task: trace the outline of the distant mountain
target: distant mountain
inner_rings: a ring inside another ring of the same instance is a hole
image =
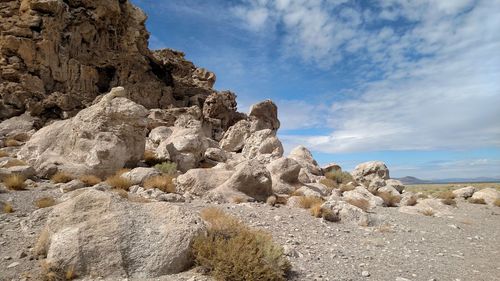
[[[500,178],[485,177],[467,178],[452,178],[440,179],[424,180],[411,176],[407,176],[402,178],[396,178],[406,185],[419,184],[443,183],[466,183],[491,182],[500,182]]]

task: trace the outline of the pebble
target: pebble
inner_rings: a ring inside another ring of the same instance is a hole
[[[361,275],[364,277],[369,277],[370,275],[371,274],[367,271],[362,271]]]
[[[17,266],[21,263],[17,262],[14,262],[10,264],[6,267],[8,268],[12,268]]]

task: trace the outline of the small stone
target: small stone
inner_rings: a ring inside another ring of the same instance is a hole
[[[25,258],[27,255],[24,251],[21,251],[18,256],[19,259]]]
[[[400,277],[398,277],[397,276],[396,281],[410,281],[412,280]]]
[[[369,277],[370,275],[371,274],[367,271],[362,271],[361,275],[364,277]]]
[[[17,266],[21,263],[17,262],[14,262],[10,264],[6,267],[8,268],[12,268]]]
[[[10,256],[6,256],[2,259],[7,260],[11,260],[12,258]]]

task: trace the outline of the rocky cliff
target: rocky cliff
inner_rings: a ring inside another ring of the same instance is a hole
[[[148,108],[166,108],[170,106],[186,106],[203,104],[206,97],[213,92],[211,88],[215,81],[215,75],[203,69],[196,68],[192,63],[185,60],[182,53],[170,50],[152,52],[147,48],[149,35],[145,27],[146,15],[127,0],[107,0],[101,1],[79,0],[2,0],[0,6],[0,121],[28,111],[33,115],[49,119],[60,119],[73,116],[80,110],[91,104],[97,96],[107,92],[114,86],[125,86],[129,91],[130,99]]]

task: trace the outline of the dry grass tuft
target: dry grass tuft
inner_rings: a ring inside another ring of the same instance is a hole
[[[320,180],[320,183],[327,187],[330,191],[331,190],[335,189],[339,187],[338,183],[334,180],[327,178],[325,178]]]
[[[449,199],[449,198],[447,199],[441,199],[441,202],[446,205],[455,206],[456,208],[457,202],[453,199]]]
[[[321,209],[322,203],[319,203],[314,205],[309,209],[311,214],[311,215],[317,218],[323,217],[322,216],[322,207]]]
[[[56,200],[54,198],[50,197],[42,197],[44,198],[40,198],[35,201],[35,205],[39,208],[45,208],[53,206],[56,204]]]
[[[148,166],[153,166],[161,163],[162,161],[162,160],[157,158],[157,156],[155,152],[150,150],[145,150],[143,157],[144,160],[146,164],[150,165]]]
[[[125,178],[118,174],[114,174],[116,175],[111,176],[106,179],[106,183],[108,184],[115,189],[120,189],[128,191],[128,190],[132,185],[131,181]]]
[[[331,210],[324,208],[322,208],[322,204],[315,204],[309,209],[312,216],[316,217],[317,218],[322,218],[328,221],[334,222],[338,222],[340,219],[337,214],[336,216]]]
[[[28,141],[31,137],[26,133],[20,133],[16,135],[11,138],[15,140],[17,141],[24,142]]]
[[[10,139],[5,140],[4,144],[6,145],[4,146],[11,147],[16,147],[21,145],[23,144],[19,141],[13,138],[8,138]]]
[[[35,255],[39,256],[46,257],[47,253],[48,253],[49,241],[50,237],[49,232],[45,227],[40,234],[34,247],[34,251]]]
[[[51,181],[54,183],[66,183],[72,181],[74,178],[69,174],[65,172],[61,171],[59,171],[51,177]]]
[[[401,197],[388,192],[377,192],[376,195],[377,196],[383,199],[385,207],[397,207],[401,200]]]
[[[160,164],[157,164],[153,167],[164,174],[172,176],[175,176],[177,173],[177,164],[172,162],[164,162]]]
[[[94,175],[84,175],[79,178],[80,181],[82,182],[87,186],[93,186],[97,184],[102,182],[102,179]]]
[[[127,191],[123,189],[113,189],[112,191],[116,193],[121,197],[127,199],[128,199],[129,195]]]
[[[247,200],[245,198],[237,196],[238,197],[233,197],[231,201],[233,202],[231,203],[238,204],[239,204],[247,202]]]
[[[4,168],[6,168],[18,166],[26,166],[27,164],[27,163],[21,160],[17,159],[10,159],[12,160],[8,160],[6,164],[3,165]]]
[[[355,189],[356,188],[352,185],[341,184],[340,186],[340,190],[343,194],[343,192],[351,191]]]
[[[472,197],[468,199],[468,202],[474,204],[486,204],[485,200],[481,198],[472,198]]]
[[[354,198],[350,199],[347,199],[346,202],[361,209],[365,212],[367,212],[370,208],[370,204],[368,200],[361,198]]]
[[[434,216],[435,214],[434,210],[432,208],[428,208],[426,209],[421,211],[422,214],[426,216]]]
[[[120,176],[123,175],[123,174],[131,171],[131,169],[127,168],[122,168],[118,170],[117,170],[115,174],[116,175]]]
[[[409,206],[415,206],[418,202],[417,198],[415,197],[411,197],[406,200],[406,205]]]
[[[14,211],[13,206],[9,203],[7,202],[3,203],[5,202],[0,202],[0,205],[2,205],[2,212],[5,213],[13,213]]]
[[[298,189],[294,191],[289,195],[292,196],[305,196],[303,192],[298,190]]]
[[[208,231],[198,236],[193,243],[193,251],[195,258],[197,264],[203,267],[217,280],[231,280],[235,281],[254,280],[274,280],[278,281],[285,280],[291,266],[288,260],[284,255],[282,247],[274,243],[270,235],[261,231],[254,230],[240,223],[233,217],[226,214],[220,210],[213,208],[202,210],[201,216],[209,225]]]
[[[13,174],[4,178],[3,183],[7,189],[12,190],[24,190],[25,188],[25,177],[19,174]]]
[[[41,262],[41,280],[46,281],[65,281],[74,280],[77,276],[75,272],[75,266],[73,265],[69,266],[66,268],[61,268],[52,264],[49,263],[45,260]]]
[[[499,207],[500,207],[500,198],[498,199],[496,199],[493,204],[494,206]]]
[[[332,172],[327,172],[325,175],[326,178],[331,180],[337,183],[337,184],[341,184],[343,183],[345,184],[349,182],[354,182],[354,180],[350,173],[346,172],[338,171],[330,171]]]
[[[420,193],[416,196],[420,199],[427,199],[430,197],[428,195],[421,193]]]
[[[173,177],[169,175],[159,175],[161,176],[156,176],[146,179],[144,183],[144,187],[147,189],[157,188],[158,189],[168,193],[174,193],[176,192],[176,188],[174,183],[173,182]]]
[[[273,195],[269,196],[266,200],[266,204],[270,205],[271,206],[275,206],[277,204],[278,200],[277,196]]]
[[[438,193],[436,196],[436,198],[443,199],[443,200],[450,199],[455,199],[455,194],[451,191],[445,191]]]
[[[10,155],[8,153],[2,150],[0,150],[0,158],[3,157],[7,157]]]
[[[323,204],[325,200],[319,197],[311,196],[301,196],[299,200],[299,205],[300,207],[305,209],[309,209],[313,206],[317,204]]]

